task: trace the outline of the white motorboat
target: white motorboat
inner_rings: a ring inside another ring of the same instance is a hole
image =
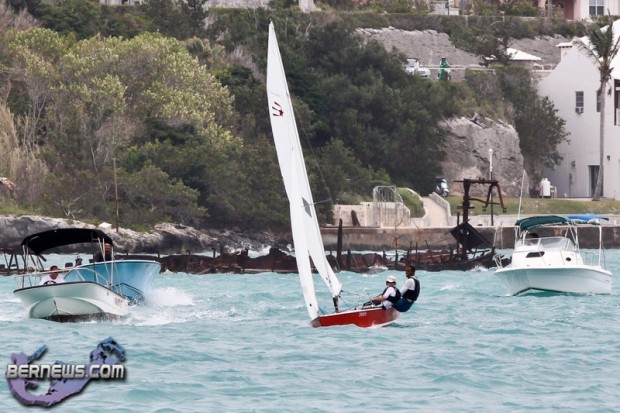
[[[607,217],[595,215],[576,215],[566,216],[546,215],[529,217],[517,221],[515,228],[515,245],[510,264],[504,267],[500,264],[495,273],[503,282],[509,295],[517,295],[531,293],[611,294],[612,285],[612,273],[604,268],[604,258],[602,246],[602,232],[599,224],[599,251],[580,251],[578,235],[579,227],[586,225],[591,227]],[[537,231],[544,231],[542,227],[555,227],[549,236],[539,236]]]
[[[95,244],[105,257],[105,243],[113,247],[113,241],[103,232],[97,229],[75,228],[63,228],[43,232],[26,237],[22,242],[25,260],[32,265],[32,270],[17,276],[17,288],[14,292],[24,306],[28,317],[60,321],[78,321],[122,318],[128,314],[130,305],[142,301],[151,288],[155,276],[160,272],[161,266],[157,261],[143,260],[115,260],[113,253],[103,261],[83,263],[78,258],[75,263],[66,263],[64,268],[59,269],[61,274],[53,281],[49,281],[50,270],[44,270],[40,259],[41,253],[59,247],[81,248],[80,244],[87,244],[90,249]]]
[[[26,310],[27,315],[31,318],[37,318],[55,321],[77,321],[111,319],[119,319],[127,315],[129,311],[129,300],[101,284],[85,281],[81,282],[67,282],[22,288],[15,291],[16,296],[20,299]]]

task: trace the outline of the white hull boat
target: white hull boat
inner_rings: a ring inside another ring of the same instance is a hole
[[[160,272],[161,266],[158,262],[147,260],[115,260],[113,250],[105,251],[106,244],[113,248],[113,241],[101,230],[81,228],[61,228],[28,236],[22,242],[26,263],[31,261],[34,271],[17,276],[17,288],[13,292],[21,301],[28,317],[58,321],[76,321],[118,319],[128,315],[130,305],[142,302],[150,290],[155,276]],[[54,268],[54,281],[49,280],[53,269],[45,270],[42,266],[40,258],[42,252],[65,246],[90,249],[94,244],[97,250],[89,263],[82,264],[82,259],[76,258],[76,263],[66,263],[64,268]]]
[[[510,265],[496,270],[495,275],[501,279],[509,295],[532,293],[611,294],[612,286],[612,273],[604,268],[602,249],[602,236],[599,237],[599,249],[597,253],[580,251],[578,239],[578,226],[585,224],[592,225],[593,219],[600,220],[606,217],[586,215],[576,215],[568,217],[554,216],[535,216],[517,221],[515,245]],[[540,238],[535,231],[550,226],[556,227],[553,236]]]
[[[20,289],[15,291],[16,296],[21,300],[26,310],[26,314],[31,318],[45,319],[55,321],[81,321],[86,320],[119,319],[127,315],[129,311],[129,300],[102,285],[92,282],[64,282],[64,283],[36,286]]]

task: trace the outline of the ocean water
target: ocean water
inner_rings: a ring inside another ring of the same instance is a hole
[[[127,321],[62,324],[25,318],[21,304],[13,295],[14,278],[0,277],[0,356],[7,365],[13,352],[32,353],[44,344],[49,348],[42,362],[87,363],[89,353],[99,341],[111,336],[127,350],[127,378],[123,381],[93,381],[81,392],[51,409],[60,412],[359,412],[391,410],[429,412],[615,412],[620,411],[620,299],[617,280],[610,296],[546,296],[508,297],[491,269],[466,272],[417,273],[423,287],[418,302],[392,326],[367,330],[351,326],[311,329],[296,275],[267,273],[254,275],[193,275],[181,273],[159,275],[146,305],[134,308]],[[401,271],[364,275],[341,272],[346,301],[353,304],[381,291],[387,274],[396,274],[401,285],[405,278]],[[22,406],[10,393],[6,381],[0,381],[0,412],[47,410]],[[607,268],[620,275],[620,250],[607,251]]]

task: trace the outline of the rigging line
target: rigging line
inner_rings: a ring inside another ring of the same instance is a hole
[[[359,297],[363,296],[363,294],[348,292],[350,291],[341,290],[341,294],[344,293],[345,293],[351,296],[355,296]]]
[[[316,202],[315,201],[313,205],[324,204],[324,203],[328,203],[332,202],[331,199],[327,198],[329,199],[325,199],[321,201]]]
[[[320,176],[325,190],[327,192],[328,198],[326,202],[330,202],[334,204],[333,198],[324,175],[320,167],[318,159],[319,159],[315,152],[314,148],[310,142],[308,134],[303,124],[300,125],[298,124],[298,132],[300,128],[302,132],[303,130],[303,135],[312,158],[314,165]]]

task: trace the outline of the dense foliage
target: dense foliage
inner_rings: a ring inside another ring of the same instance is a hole
[[[538,98],[526,74],[506,69],[491,88],[488,81],[432,82],[402,71],[403,58],[374,42],[367,42],[354,33],[364,14],[299,14],[289,1],[275,2],[273,10],[216,11],[207,30],[202,27],[204,1],[148,0],[138,7],[105,7],[95,1],[63,0],[53,3],[14,0],[14,7],[27,7],[38,20],[27,28],[12,22],[0,35],[0,64],[7,75],[2,78],[0,108],[0,175],[8,175],[19,183],[14,201],[42,213],[113,222],[118,198],[122,225],[149,225],[163,220],[197,225],[236,225],[251,229],[286,225],[288,208],[272,142],[267,110],[264,79],[268,22],[274,21],[293,99],[317,207],[323,219],[329,219],[332,202],[355,202],[369,197],[375,185],[402,185],[426,194],[433,189],[435,176],[441,174],[443,130],[437,126],[442,118],[465,113],[473,105],[513,121],[524,135],[521,150],[540,157],[529,142],[544,142],[549,163],[558,160],[554,145],[566,136],[550,102]],[[440,25],[450,33],[473,39],[469,45],[482,53],[488,38],[475,20],[469,29],[448,18],[376,14],[369,28],[382,20],[411,29]],[[513,23],[503,26],[506,36],[524,26]],[[498,112],[497,98],[510,102]],[[400,8],[404,3],[392,2],[391,7]]]

